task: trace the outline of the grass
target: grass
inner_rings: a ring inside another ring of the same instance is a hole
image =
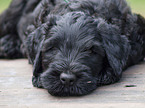
[[[9,3],[10,5],[11,0],[0,0],[0,13],[3,12],[7,7],[8,9]]]
[[[129,5],[130,5],[133,11],[133,12],[143,14],[141,15],[145,16],[145,0],[127,0]],[[11,1],[12,0],[0,0],[0,13],[4,11],[9,5]]]

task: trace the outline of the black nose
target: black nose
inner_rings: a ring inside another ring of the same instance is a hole
[[[68,85],[73,85],[76,79],[76,76],[72,74],[61,73],[63,74],[60,75],[60,79],[63,84]]]

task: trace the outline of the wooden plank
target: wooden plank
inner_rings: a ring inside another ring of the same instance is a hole
[[[36,88],[32,86],[31,80],[32,74],[32,66],[27,63],[29,62],[25,59],[19,59],[15,60],[0,60],[0,108],[62,108],[69,108],[79,107],[90,108],[97,108],[95,107],[102,108],[123,108],[121,107],[128,108],[145,108],[145,63],[142,63],[138,65],[136,65],[130,68],[124,72],[121,80],[117,83],[111,85],[103,86],[98,88],[92,93],[88,95],[80,97],[54,97],[47,93],[47,90],[41,89]],[[133,87],[126,87],[126,85],[136,85]]]

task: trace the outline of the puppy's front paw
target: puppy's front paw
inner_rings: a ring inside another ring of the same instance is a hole
[[[41,85],[40,77],[37,77],[33,76],[32,79],[32,83],[34,87],[43,88],[42,83]]]

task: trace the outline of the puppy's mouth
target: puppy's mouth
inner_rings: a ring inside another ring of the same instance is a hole
[[[72,85],[70,81],[70,84],[64,84],[60,79],[60,77],[52,75],[49,74],[51,73],[45,73],[45,75],[42,75],[41,79],[43,87],[48,90],[49,93],[54,96],[62,96],[60,97],[69,96],[82,96],[90,93],[97,88],[96,84],[96,80],[95,82],[94,78],[90,77],[90,76],[78,78],[73,82],[73,83]]]
[[[48,91],[51,95],[56,96],[81,96],[91,93],[94,89],[95,91],[96,87],[94,83],[91,82],[93,81],[86,81],[88,82],[84,81],[86,82],[76,82],[76,84],[70,85],[65,85],[61,84],[57,85],[52,85],[52,88],[47,88]]]

